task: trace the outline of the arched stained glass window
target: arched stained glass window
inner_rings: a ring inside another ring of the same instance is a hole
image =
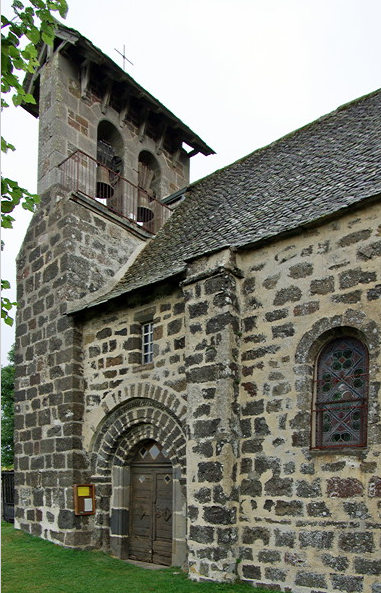
[[[351,337],[342,337],[329,342],[322,350],[318,356],[316,373],[315,448],[331,448],[358,447],[366,445],[368,383],[368,352],[366,346],[358,339]]]

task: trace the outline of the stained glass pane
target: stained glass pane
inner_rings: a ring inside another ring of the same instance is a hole
[[[167,450],[163,449],[161,444],[152,440],[145,440],[143,444],[139,445],[135,454],[133,458],[133,462],[139,464],[145,463],[149,464],[156,463],[166,463],[170,462],[170,455]]]
[[[368,380],[368,357],[366,347],[356,338],[345,337],[334,340],[325,346],[318,358],[317,375],[316,428],[317,446],[322,447],[358,446],[365,444],[365,421]]]
[[[159,455],[160,451],[158,447],[157,447],[156,444],[152,445],[149,451],[152,458],[155,459]]]

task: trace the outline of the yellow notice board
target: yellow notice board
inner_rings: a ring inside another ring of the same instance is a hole
[[[89,515],[95,513],[95,484],[75,484],[74,487],[74,495],[75,515]]]

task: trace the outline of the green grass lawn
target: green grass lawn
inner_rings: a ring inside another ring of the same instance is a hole
[[[164,593],[272,593],[268,590],[254,588],[247,584],[239,583],[233,585],[212,583],[196,583],[189,580],[186,574],[175,568],[164,568],[160,570],[148,570],[140,568],[97,551],[83,551],[64,548],[14,529],[13,525],[2,522],[2,593],[147,593],[151,592]]]

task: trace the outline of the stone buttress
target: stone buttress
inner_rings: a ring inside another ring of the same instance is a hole
[[[207,259],[201,258],[189,264],[187,278],[183,284],[186,303],[186,322],[188,333],[186,344],[186,373],[188,389],[187,424],[189,429],[187,448],[188,547],[190,576],[196,580],[209,579],[221,581],[234,581],[236,577],[237,548],[238,493],[236,486],[237,460],[239,448],[239,423],[237,413],[237,402],[239,383],[238,352],[239,333],[239,308],[237,300],[237,278],[239,274],[230,251],[225,250]]]

